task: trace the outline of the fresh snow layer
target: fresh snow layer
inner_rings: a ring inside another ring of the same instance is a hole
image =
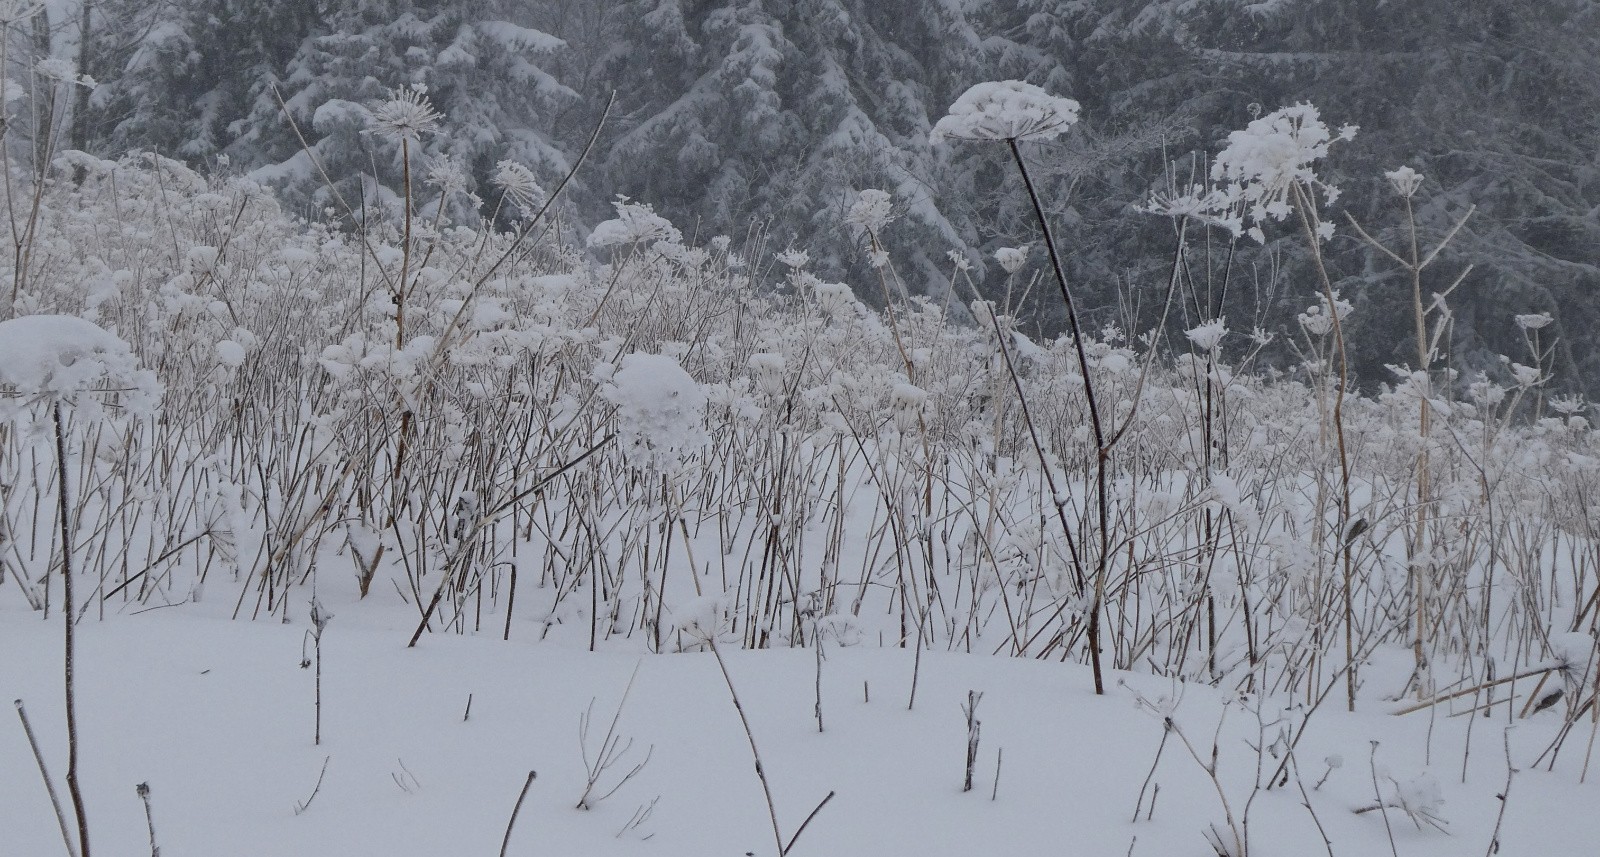
[[[339,607],[322,640],[323,744],[313,745],[314,655],[303,626],[210,619],[196,606],[81,622],[77,674],[84,797],[96,855],[149,855],[147,822],[134,786],[148,782],[158,845],[165,856],[496,854],[527,772],[537,771],[511,837],[507,855],[773,855],[776,847],[746,738],[715,659],[705,651],[650,656],[579,650],[529,641],[429,635],[416,650],[404,648],[404,617],[370,601]],[[791,855],[1212,855],[1206,832],[1228,838],[1230,811],[1259,855],[1327,854],[1300,785],[1339,856],[1391,854],[1383,812],[1355,812],[1384,796],[1396,851],[1405,857],[1484,853],[1503,805],[1506,735],[1517,772],[1500,832],[1505,854],[1581,855],[1600,837],[1600,784],[1578,781],[1585,725],[1553,773],[1531,764],[1561,723],[1553,709],[1506,731],[1506,719],[1388,714],[1380,701],[1351,716],[1334,700],[1318,711],[1296,751],[1298,782],[1252,795],[1252,783],[1270,780],[1305,710],[1253,709],[1254,700],[1147,676],[1112,674],[1106,697],[1094,697],[1088,669],[1078,665],[934,652],[913,651],[828,645],[821,669],[823,733],[815,722],[816,662],[810,650],[724,651],[768,775],[786,839],[829,792],[835,793],[791,851]],[[23,700],[59,791],[65,767],[59,619],[0,606],[0,698]],[[50,805],[19,723],[0,733],[0,854],[64,854]],[[648,756],[644,769],[588,812],[575,808],[586,781],[578,722],[590,707],[589,759],[595,758],[634,669],[638,674],[615,726],[619,761],[601,776],[599,794]],[[962,794],[968,691],[983,692],[974,791]],[[1414,824],[1401,804],[1438,815],[1448,832]],[[1216,735],[1216,785],[1184,744],[1209,764]]]

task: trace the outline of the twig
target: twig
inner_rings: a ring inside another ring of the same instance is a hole
[[[294,812],[296,816],[303,814],[310,806],[319,792],[324,779],[329,762],[331,760],[331,756],[325,756],[319,775],[312,792],[305,801],[297,803]]]
[[[998,790],[998,786],[1003,758],[1003,747],[997,750],[995,773],[992,788],[991,797],[991,801],[997,800]]]
[[[1500,833],[1515,773],[1517,772],[1513,765],[1509,740],[1509,735],[1512,727],[1506,727],[1503,731],[1503,740],[1507,769],[1507,775],[1505,785],[1501,793],[1495,796],[1500,800],[1500,806],[1488,848],[1485,853],[1485,857],[1489,857],[1500,852]]]
[[[713,636],[707,635],[707,643],[718,665],[743,728],[752,753],[755,771],[761,786],[767,807],[778,856],[782,857],[787,850],[782,837],[777,818],[775,803],[753,734],[752,730],[723,658]]]
[[[819,814],[822,809],[835,795],[835,791],[831,790],[810,813],[797,829],[787,844],[783,848],[781,854],[785,855],[791,850],[795,843],[813,819]]]
[[[14,704],[33,753],[56,816],[63,840],[69,854],[73,857],[78,857],[78,853],[72,838],[56,791],[48,774],[44,758],[25,711],[23,700],[17,699]]]
[[[153,823],[153,814],[150,793],[150,788],[148,782],[143,782],[136,785],[136,794],[142,801],[144,805],[151,849],[151,857],[160,857],[160,850],[157,844]]]
[[[59,515],[62,544],[63,593],[64,601],[64,680],[65,712],[68,746],[68,764],[65,778],[69,795],[77,821],[79,857],[90,857],[87,819],[78,778],[78,758],[79,754],[76,715],[74,674],[75,670],[75,608],[71,557],[72,551],[64,429],[60,404],[59,400],[53,402],[52,411],[57,458]]]
[[[1399,857],[1391,823],[1387,813],[1387,804],[1382,796],[1377,777],[1375,759],[1377,749],[1379,745],[1379,741],[1370,741],[1371,753],[1369,759],[1369,765],[1377,808],[1382,817],[1393,857]]]
[[[505,833],[500,851],[500,857],[505,857],[514,826],[528,791],[537,775],[536,771],[530,770],[513,808]]]

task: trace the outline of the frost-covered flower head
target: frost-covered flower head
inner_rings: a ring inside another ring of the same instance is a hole
[[[682,233],[666,219],[655,213],[651,205],[640,203],[634,203],[624,196],[619,196],[613,204],[618,216],[597,225],[588,238],[587,245],[592,248],[629,244],[643,242],[666,241],[672,243],[681,243]]]
[[[1020,270],[1026,263],[1029,249],[1027,245],[1017,247],[1001,248],[995,252],[995,259],[1008,274],[1013,274]]]
[[[467,175],[458,159],[447,157],[434,158],[425,179],[427,183],[440,189],[442,193],[447,195],[456,191],[464,190],[467,185]]]
[[[1218,318],[1186,331],[1185,335],[1198,349],[1209,352],[1215,350],[1228,332],[1225,318]]]
[[[1230,133],[1227,145],[1212,164],[1212,178],[1221,184],[1231,204],[1240,208],[1251,235],[1259,241],[1264,240],[1259,226],[1269,220],[1282,220],[1291,213],[1290,195],[1293,187],[1321,187],[1329,204],[1338,198],[1338,189],[1322,181],[1314,170],[1314,163],[1326,156],[1333,141],[1354,139],[1355,126],[1344,126],[1335,136],[1321,119],[1318,110],[1308,102],[1281,109],[1250,122],[1245,129]]]
[[[1333,303],[1331,312],[1327,296],[1318,295],[1318,303],[1311,306],[1298,316],[1298,322],[1310,335],[1321,336],[1331,333],[1334,323],[1333,313],[1336,312],[1338,320],[1342,322],[1353,309],[1353,305],[1348,301],[1341,298],[1336,290],[1333,294]]]
[[[421,83],[392,91],[391,98],[372,107],[369,122],[369,130],[397,140],[419,140],[425,135],[437,133],[442,116],[433,106],[427,96],[427,87]]]
[[[71,60],[59,57],[48,57],[38,61],[34,67],[35,73],[42,77],[71,85],[77,85],[93,90],[98,84],[93,78],[85,74],[79,74],[75,65]]]
[[[928,400],[928,393],[924,390],[905,381],[894,385],[890,393],[889,403],[895,425],[901,433],[911,432],[918,427]]]
[[[1394,170],[1385,172],[1384,176],[1398,195],[1409,200],[1417,192],[1423,180],[1424,176],[1408,166],[1402,166]]]
[[[1069,98],[1050,95],[1039,86],[1016,80],[978,83],[961,95],[934,127],[931,137],[934,142],[946,140],[1048,140],[1059,136],[1078,120],[1079,103]]]
[[[502,159],[497,165],[494,182],[503,192],[506,198],[525,211],[535,208],[545,201],[546,193],[529,168],[515,161]]]
[[[1525,331],[1534,331],[1539,330],[1553,323],[1553,317],[1547,313],[1537,313],[1535,314],[1519,314],[1514,317],[1514,321],[1519,328]]]
[[[876,189],[867,189],[859,192],[856,202],[852,205],[846,217],[846,223],[875,234],[881,231],[894,218],[892,198],[888,192]]]
[[[810,257],[806,251],[789,248],[775,256],[777,261],[791,269],[797,271],[809,265]]]

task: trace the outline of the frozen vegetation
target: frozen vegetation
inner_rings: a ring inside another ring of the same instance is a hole
[[[1372,396],[1353,391],[1342,325],[1354,312],[1317,265],[1300,289],[1290,373],[1257,371],[1270,334],[1210,313],[1180,325],[1174,307],[1210,307],[1208,239],[1291,237],[1316,262],[1330,233],[1366,238],[1369,228],[1339,217],[1317,163],[1355,131],[1329,130],[1309,104],[1264,115],[1227,141],[1210,172],[1129,214],[1173,224],[1171,279],[1143,287],[1161,322],[1135,331],[1081,324],[1050,237],[996,254],[1010,289],[1060,296],[1077,337],[1031,334],[1005,300],[982,300],[958,257],[942,302],[907,294],[885,247],[904,200],[864,187],[841,219],[874,276],[853,288],[817,276],[803,247],[776,252],[676,227],[643,203],[622,199],[581,248],[524,169],[501,164],[509,230],[451,219],[463,183],[411,147],[436,119],[423,91],[395,92],[372,128],[400,153],[414,181],[356,231],[288,217],[265,187],[144,153],[113,161],[66,153],[38,183],[16,178],[7,202],[26,227],[6,279],[0,345],[0,693],[24,716],[0,733],[0,852],[106,854],[932,854],[1339,855],[1580,854],[1600,836],[1589,772],[1600,715],[1595,629],[1600,617],[1599,448],[1580,399],[1550,396],[1549,315],[1504,317],[1527,346],[1489,374],[1453,378],[1436,351],[1450,308],[1421,287],[1421,270],[1455,269],[1447,229],[1380,251],[1404,275],[1416,356]],[[1076,120],[1077,103],[1016,82],[978,87],[957,101],[937,143],[1019,152]],[[1393,169],[1385,234],[1416,235],[1414,171]]]

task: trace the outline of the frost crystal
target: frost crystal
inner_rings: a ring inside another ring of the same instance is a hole
[[[934,142],[945,140],[1050,140],[1060,135],[1078,120],[1079,103],[1069,98],[1053,96],[1037,86],[1019,80],[978,83],[960,96],[934,128],[931,137]]]
[[[1515,324],[1523,330],[1539,330],[1553,323],[1553,317],[1547,313],[1538,313],[1536,314],[1519,314],[1514,317]]]

